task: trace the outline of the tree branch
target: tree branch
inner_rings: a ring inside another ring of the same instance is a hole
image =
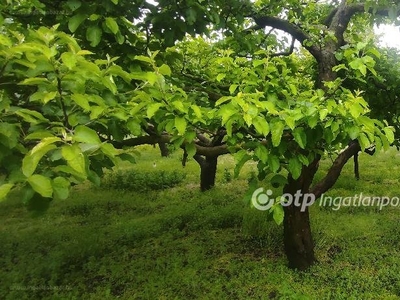
[[[268,16],[253,16],[254,21],[258,25],[250,29],[259,29],[263,28],[267,26],[275,28],[283,31],[291,35],[296,39],[314,56],[318,56],[320,50],[315,46],[307,46],[303,43],[310,38],[307,33],[305,33],[302,29],[286,20],[281,19],[276,17]]]
[[[294,51],[294,47],[296,39],[292,36],[292,39],[290,47],[288,51],[278,52],[280,53],[274,53],[269,56],[270,57],[286,56],[290,56],[293,52]]]
[[[348,26],[351,19],[355,14],[360,13],[366,12],[365,7],[365,3],[357,3],[349,5],[346,5],[346,1],[342,1],[339,7],[333,10],[332,10],[325,23],[329,29],[335,32],[335,35],[338,41],[339,46],[342,46],[344,44],[344,40],[343,35]],[[373,15],[377,15],[387,17],[389,14],[389,10],[387,7],[375,8],[375,9],[371,7],[367,12]],[[400,10],[398,10],[396,15],[400,15]]]
[[[163,134],[158,136],[144,136],[132,138],[121,141],[109,141],[115,148],[120,149],[124,147],[132,147],[147,144],[168,143],[170,143],[172,137],[167,134]],[[211,156],[217,156],[230,153],[226,144],[215,146],[203,146],[196,143],[196,155]]]
[[[341,173],[342,169],[349,159],[359,152],[361,148],[358,142],[351,143],[343,152],[342,151],[339,155],[335,160],[333,164],[324,178],[313,187],[311,188],[310,193],[314,194],[316,198],[320,197],[322,194],[328,190],[335,184]]]

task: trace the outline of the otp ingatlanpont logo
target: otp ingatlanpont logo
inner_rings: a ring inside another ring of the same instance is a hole
[[[273,195],[273,191],[268,189],[264,194],[264,189],[262,188],[258,188],[253,192],[251,200],[254,207],[259,210],[265,211],[270,209],[274,203],[274,199],[269,197]]]

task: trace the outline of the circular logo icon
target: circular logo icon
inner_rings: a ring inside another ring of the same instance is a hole
[[[263,188],[262,188],[258,188],[253,192],[252,197],[252,203],[255,208],[262,211],[265,211],[271,208],[274,203],[274,199],[269,197],[273,194],[272,190],[266,190],[265,194]]]

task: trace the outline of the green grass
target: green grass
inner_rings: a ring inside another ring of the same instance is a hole
[[[52,203],[45,214],[35,214],[25,208],[19,199],[13,198],[0,203],[0,299],[400,299],[400,251],[399,208],[387,207],[380,211],[374,207],[345,207],[336,211],[316,204],[311,208],[311,222],[316,245],[316,254],[319,262],[308,271],[302,273],[287,269],[282,240],[282,228],[267,220],[266,214],[251,208],[248,201],[243,200],[253,164],[247,164],[237,180],[227,174],[232,170],[233,162],[230,156],[220,157],[216,188],[203,194],[199,190],[199,167],[192,159],[183,170],[180,164],[180,153],[176,152],[169,158],[160,159],[157,149],[143,147],[137,165],[125,165],[115,172],[141,173],[157,170],[187,174],[173,187],[160,190],[101,189],[85,184],[75,187],[69,199]],[[328,196],[352,196],[357,193],[374,196],[400,196],[398,152],[392,151],[372,157],[360,155],[361,180],[356,181],[352,173],[352,162],[345,167],[343,174]],[[323,163],[317,177],[321,178],[331,162],[328,158]]]

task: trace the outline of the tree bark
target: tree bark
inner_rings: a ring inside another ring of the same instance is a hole
[[[195,155],[194,158],[199,164],[201,169],[200,176],[200,187],[201,191],[205,191],[209,190],[215,186],[215,181],[217,168],[218,156],[210,156],[202,157],[198,155]]]
[[[314,264],[315,260],[314,250],[314,246],[309,219],[309,212],[307,207],[303,213],[300,206],[289,205],[291,206],[284,207],[285,214],[284,219],[284,241],[285,251],[289,264],[289,268],[301,270],[305,270],[309,267]]]
[[[159,142],[158,144],[160,151],[162,157],[168,157],[169,155],[169,150],[167,144],[168,143],[163,142]]]
[[[357,152],[354,156],[354,172],[356,180],[359,180],[360,178],[359,171],[359,167],[358,154]]]
[[[302,173],[298,179],[294,179],[289,174],[288,181],[283,190],[285,194],[291,194],[293,202],[288,206],[284,206],[284,243],[285,253],[288,259],[289,267],[293,269],[305,270],[315,263],[314,246],[309,218],[309,212],[308,207],[303,208],[302,204],[304,200],[304,195],[308,192],[313,179],[317,171],[320,158],[319,156],[308,166],[303,166]],[[300,199],[295,204],[295,196],[300,190],[301,194]]]

